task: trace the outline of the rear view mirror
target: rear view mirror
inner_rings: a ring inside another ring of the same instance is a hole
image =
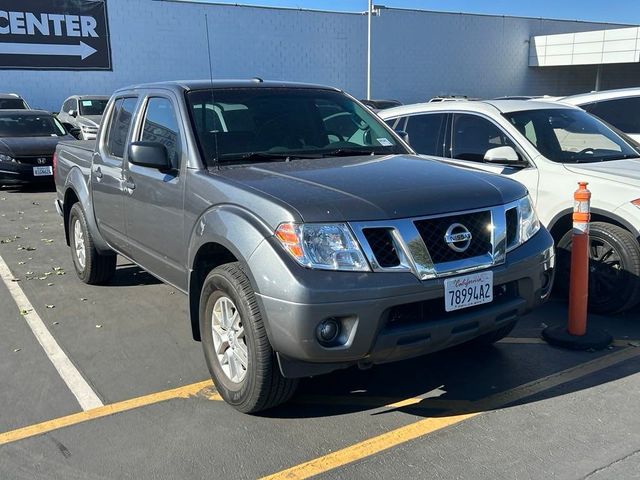
[[[492,163],[516,167],[524,167],[528,166],[528,162],[522,160],[516,151],[510,146],[502,146],[487,150],[484,156],[484,161],[488,163]]]
[[[144,142],[132,142],[129,148],[128,161],[133,164],[144,167],[153,168],[160,170],[170,170],[172,167],[166,147],[162,144],[158,142]]]
[[[409,142],[409,136],[407,132],[402,130],[395,130],[395,132],[404,142],[408,144]]]

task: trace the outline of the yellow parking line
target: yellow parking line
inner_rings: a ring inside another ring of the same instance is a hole
[[[444,417],[427,418],[358,443],[345,448],[300,464],[265,477],[261,480],[300,479],[305,479],[371,456],[375,454],[476,416],[481,414],[485,409],[494,409],[541,392],[562,384],[578,379],[595,372],[612,366],[640,355],[640,348],[627,348],[591,361],[508,390],[471,404],[472,409],[471,413],[461,413]]]
[[[92,409],[21,428],[0,434],[0,446],[9,443],[46,433],[51,431],[119,413],[172,399],[193,397],[197,396],[213,400],[221,400],[220,396],[212,389],[212,380],[207,380],[189,385],[155,393]]]

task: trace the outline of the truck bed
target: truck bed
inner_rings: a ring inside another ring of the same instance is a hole
[[[56,186],[61,187],[57,182],[64,182],[69,174],[70,170],[74,167],[78,167],[82,173],[86,184],[88,181],[91,168],[93,154],[95,146],[95,140],[89,140],[87,141],[64,141],[59,143],[56,149],[57,159]]]

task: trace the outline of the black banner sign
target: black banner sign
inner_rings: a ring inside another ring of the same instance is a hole
[[[1,0],[0,5],[0,69],[84,70],[112,70],[111,53],[106,0]]]

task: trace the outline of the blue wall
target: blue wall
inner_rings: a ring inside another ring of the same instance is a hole
[[[366,87],[366,19],[364,15],[148,0],[108,0],[113,61],[113,72],[16,71],[0,70],[0,91],[21,93],[34,107],[58,110],[64,98],[72,94],[109,94],[116,88],[140,82],[209,77],[205,22],[205,13],[208,17],[213,59],[213,73],[216,78],[258,77],[329,84],[342,88],[359,97],[364,96]],[[509,94],[566,94],[593,89],[595,67],[581,67],[536,69],[528,67],[528,42],[531,35],[572,32],[616,27],[608,24],[384,9],[381,16],[373,18],[373,97],[398,99],[404,102],[424,101],[434,95],[455,93],[481,97],[491,97]],[[605,69],[603,86],[624,86],[640,80],[640,65],[606,67],[616,72],[608,77]]]

